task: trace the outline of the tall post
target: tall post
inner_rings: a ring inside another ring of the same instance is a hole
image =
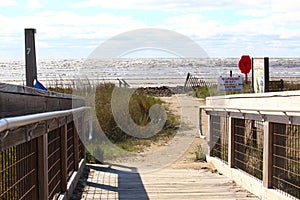
[[[265,78],[264,82],[264,86],[265,86],[264,90],[265,92],[269,92],[269,59],[268,57],[264,57],[264,71],[265,75],[264,80]]]
[[[43,136],[38,137],[37,155],[38,157],[37,163],[38,169],[38,177],[37,175],[38,183],[38,192],[39,198],[37,199],[48,199],[49,192],[48,183],[48,178],[49,180],[48,173],[48,135],[46,134],[41,135]]]
[[[25,29],[25,49],[26,67],[26,86],[33,87],[34,85],[34,79],[37,78],[37,71],[36,58],[35,41],[35,37],[36,29]]]
[[[228,164],[230,168],[234,167],[234,119],[231,117],[229,117],[228,120],[228,137],[229,135],[228,140]]]
[[[270,130],[273,128],[273,127],[271,123],[267,121],[265,121],[264,124],[264,138],[263,157],[263,186],[267,188],[270,188],[272,185],[272,164],[273,146],[273,136],[272,138],[273,131]]]

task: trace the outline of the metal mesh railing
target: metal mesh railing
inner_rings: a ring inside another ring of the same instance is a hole
[[[49,194],[48,198],[51,199],[56,195],[60,193],[61,189],[61,161],[61,138],[59,128],[55,130],[48,133],[48,180],[49,178],[48,186]]]
[[[84,130],[76,130],[74,122],[78,120],[84,120],[86,116],[82,116],[80,119],[74,118],[73,113],[84,113],[89,108],[83,107],[70,110],[66,110],[43,113],[0,119],[0,200],[45,199],[56,199],[63,193],[67,192],[71,193],[73,189],[67,186],[74,184],[76,179],[69,179],[73,175],[79,175],[73,171],[81,172],[84,162],[81,162],[85,151],[84,147],[77,133]]]
[[[67,167],[68,179],[69,179],[75,169],[75,159],[74,142],[74,126],[73,122],[67,125]]]
[[[234,119],[234,166],[244,171],[261,180],[263,175],[262,169],[263,167],[263,123],[260,121],[249,120],[239,119]]]
[[[273,157],[272,186],[277,189],[278,189],[298,198],[300,198],[300,125],[290,125],[275,123],[272,124],[273,144]]]
[[[12,147],[0,152],[0,199],[7,200],[37,199],[37,162],[36,164],[37,156],[37,140],[35,139],[28,142]]]
[[[85,150],[84,145],[80,139],[78,140],[79,154],[79,158],[81,159],[85,157]]]
[[[212,143],[211,156],[213,156],[217,157],[226,162],[228,162],[228,118],[226,117],[215,116],[211,116],[211,142]]]

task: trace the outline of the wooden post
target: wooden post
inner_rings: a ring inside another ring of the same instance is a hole
[[[264,80],[265,78],[264,83],[264,88],[265,86],[264,90],[265,92],[269,92],[269,59],[268,57],[264,57],[264,71],[265,75]]]
[[[42,136],[38,137],[37,151],[38,161],[37,159],[38,173],[38,177],[37,175],[38,183],[38,189],[37,187],[39,198],[37,199],[48,199],[49,192],[48,189],[48,138],[47,134],[43,134]]]
[[[229,117],[228,120],[228,137],[229,135],[228,140],[228,164],[230,168],[231,166],[231,169],[234,165],[234,119],[231,117]]]
[[[184,86],[184,89],[186,89],[189,79],[190,75],[190,73],[188,73],[186,79]]]
[[[35,42],[35,38],[34,36],[36,32],[36,29],[25,29],[25,49],[26,67],[26,86],[33,87],[34,85],[34,79],[37,78],[37,70],[36,59]]]
[[[67,123],[66,123],[60,128],[61,136],[61,178],[62,186],[61,190],[62,192],[66,192],[67,190],[67,156]]]
[[[272,186],[272,157],[273,153],[272,150],[273,144],[273,140],[271,128],[272,124],[271,123],[266,121],[265,123],[264,121],[264,138],[263,157],[263,186],[269,188]]]
[[[211,155],[211,151],[213,147],[213,143],[212,130],[212,116],[210,115],[208,115],[208,124],[207,122],[208,126],[208,138],[207,136],[208,140],[208,145],[209,143],[208,148],[208,152],[207,152],[209,156],[213,156]]]

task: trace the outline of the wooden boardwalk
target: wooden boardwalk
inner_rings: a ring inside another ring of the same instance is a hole
[[[180,169],[178,170],[165,168],[152,173],[138,173],[132,168],[128,168],[120,166],[96,165],[90,165],[90,172],[85,189],[82,196],[82,199],[87,200],[117,199],[124,200],[146,200],[151,199],[155,200],[164,199],[180,200],[184,199],[188,200],[199,199],[227,199],[234,200],[236,199],[253,200],[258,198],[241,188],[224,176],[217,173],[213,173],[207,170],[190,170]]]
[[[118,162],[111,161],[112,165],[89,165],[90,171],[81,199],[86,200],[118,199],[123,200],[150,200],[170,199],[174,200],[213,199],[228,199],[232,200],[239,199],[249,200],[258,198],[246,191],[224,176],[204,169],[199,170],[182,168],[173,168],[174,161],[178,160],[182,154],[191,143],[196,135],[198,135],[198,107],[202,102],[197,99],[184,95],[178,95],[177,98],[181,104],[182,110],[181,116],[184,123],[189,125],[189,128],[183,129],[178,133],[170,143],[161,150],[134,157],[134,159],[124,157]]]

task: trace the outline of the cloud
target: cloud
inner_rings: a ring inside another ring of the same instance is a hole
[[[175,12],[171,13],[165,12],[164,17],[156,16],[155,21],[149,16],[137,16],[131,14],[130,10],[125,10],[116,14],[105,12],[104,13],[92,14],[80,12],[76,9],[62,11],[48,10],[45,4],[46,0],[28,0],[27,8],[37,8],[43,6],[44,12],[33,12],[29,15],[24,14],[15,16],[5,16],[0,14],[1,27],[3,27],[0,36],[1,46],[9,48],[21,48],[24,44],[24,28],[37,28],[36,38],[38,47],[44,49],[40,52],[47,52],[50,48],[52,51],[52,55],[60,55],[59,51],[65,55],[70,51],[75,51],[74,46],[81,49],[79,56],[91,50],[102,42],[118,34],[140,28],[163,28],[175,31],[185,35],[196,41],[208,50],[209,54],[217,56],[222,54],[227,56],[234,55],[238,55],[244,51],[248,51],[252,54],[261,54],[269,49],[273,54],[278,48],[278,54],[280,54],[280,47],[282,44],[287,56],[289,51],[286,46],[295,43],[299,43],[300,27],[300,14],[297,10],[297,5],[293,4],[292,0],[286,0],[287,3],[283,4],[279,1],[256,0],[250,1],[238,0],[233,2],[228,0],[212,1],[200,1],[192,0],[185,2],[181,0],[151,0],[139,1],[135,0],[121,1],[112,0],[108,1],[101,1],[89,0],[74,4],[73,7],[101,6],[105,8],[128,9],[149,9],[173,11],[190,11],[188,12]],[[200,11],[205,8],[213,9],[212,13],[208,10],[204,12]],[[294,53],[300,47],[296,46],[293,50]],[[4,5],[3,0],[0,4]],[[157,14],[154,10],[153,15]],[[12,3],[16,1],[8,1]]]
[[[272,0],[272,4],[271,2],[272,7],[272,11],[275,12],[299,12],[300,8],[300,6],[299,2],[298,2],[294,0],[283,0],[285,1],[279,0]]]
[[[38,13],[31,16],[18,16],[14,17],[2,16],[0,14],[1,27],[6,27],[0,32],[0,37],[5,38],[3,41],[16,39],[23,40],[24,28],[36,28],[37,32],[36,37],[43,42],[56,41],[56,40],[67,41],[71,43],[82,39],[89,40],[103,40],[125,31],[146,27],[144,23],[129,16],[118,16],[108,13],[104,13],[96,15],[84,16],[68,11],[47,11]]]
[[[234,1],[228,0],[210,1],[212,0],[191,0],[187,1],[177,0],[146,0],[142,1],[138,0],[125,0],[121,1],[117,0],[86,0],[76,3],[72,3],[72,7],[78,8],[87,7],[93,7],[97,6],[105,8],[122,9],[131,9],[154,10],[161,10],[184,11],[191,10],[196,11],[203,10],[220,9],[241,7],[256,6],[258,5],[262,7],[270,5],[270,0],[250,0],[252,1],[238,0]]]
[[[238,10],[236,13],[237,15],[241,15],[251,17],[257,18],[264,17],[268,16],[270,14],[270,10],[264,9],[240,9],[242,10]]]
[[[254,36],[259,37],[267,35],[274,36],[277,34],[277,36],[281,34],[280,32],[272,22],[272,18],[269,16],[258,18],[244,19],[233,21],[227,21],[221,18],[214,20],[209,19],[204,16],[197,14],[188,14],[186,15],[181,15],[174,17],[167,18],[164,24],[160,27],[164,27],[169,29],[178,31],[182,33],[190,36],[194,36],[202,39],[206,39],[212,37],[222,37],[226,35],[233,37],[243,37],[245,38]]]
[[[3,7],[16,6],[17,4],[16,0],[3,0],[5,1],[0,1],[0,7]]]
[[[35,9],[36,8],[42,8],[47,1],[48,0],[28,0],[27,5],[26,3],[25,8]]]
[[[167,18],[164,25],[161,25],[169,29],[178,31],[186,35],[193,36],[195,36],[199,38],[206,38],[216,36],[220,34],[221,34],[221,30],[224,29],[223,24],[221,20],[208,20],[206,19],[202,16],[198,14],[186,14],[188,15],[184,15],[173,17]]]

